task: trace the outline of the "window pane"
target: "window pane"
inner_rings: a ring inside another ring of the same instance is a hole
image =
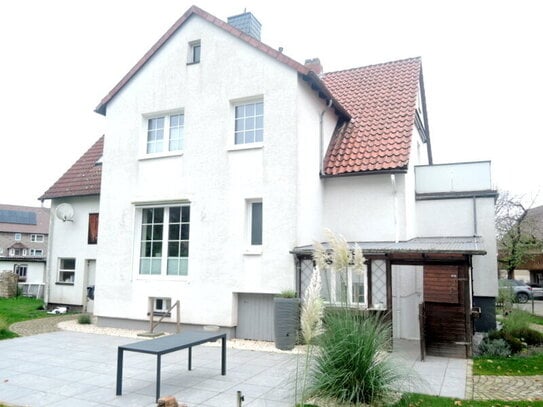
[[[245,116],[244,111],[244,106],[242,105],[240,106],[236,106],[235,109],[235,114],[236,118],[240,118]]]
[[[254,116],[255,114],[255,105],[253,104],[248,104],[246,105],[245,106],[245,115],[246,117],[250,116]]]
[[[157,242],[159,243],[152,243],[152,252],[151,256],[154,257],[161,257],[162,253],[162,242]]]
[[[248,131],[246,132],[245,133],[245,143],[253,143],[255,140],[255,132],[253,131]]]
[[[255,118],[255,128],[260,129],[264,128],[263,127],[263,117],[261,116]]]
[[[150,259],[146,259],[142,258],[140,261],[140,274],[150,274]]]
[[[199,45],[195,45],[193,48],[193,62],[198,63],[196,62],[200,62],[201,46]]]
[[[154,225],[153,229],[152,240],[159,241],[163,240],[162,239],[163,231],[163,226],[161,225]]]
[[[178,275],[179,273],[179,259],[175,258],[170,259],[169,257],[167,267],[167,274],[170,275]]]
[[[245,121],[245,130],[250,130],[254,129],[254,118],[252,117],[250,118],[246,118]]]
[[[262,202],[255,202],[250,205],[252,206],[251,211],[251,245],[262,245]]]
[[[157,223],[163,223],[164,215],[164,208],[157,208],[153,209],[154,218],[154,222]]]
[[[171,207],[170,210],[170,223],[179,223],[181,218],[180,216],[181,212],[181,208],[179,207]]]
[[[235,122],[235,132],[244,130],[244,120],[242,119],[236,119]]]
[[[243,133],[236,133],[235,136],[235,144],[243,144],[244,142],[244,140]]]
[[[188,273],[188,259],[179,259],[179,275],[184,275],[185,277]]]
[[[182,209],[182,222],[189,222],[190,220],[190,206],[183,206]]]
[[[168,240],[179,240],[180,234],[180,225],[178,224],[170,224],[169,229],[169,233]]]
[[[75,259],[61,259],[61,264],[60,268],[64,270],[75,270]]]
[[[189,224],[182,224],[181,227],[181,239],[184,240],[188,240],[189,238]]]
[[[189,253],[189,242],[184,242],[184,241],[180,243],[180,253],[181,257],[188,257]]]
[[[179,243],[177,242],[169,242],[168,245],[168,257],[179,257]]]
[[[322,286],[321,287],[321,296],[325,301],[330,302],[331,302],[331,285],[330,274],[329,270],[320,270]]]
[[[143,242],[141,245],[141,257],[151,257],[151,250],[152,244],[149,242]]]
[[[263,102],[260,102],[255,104],[255,111],[256,115],[263,115]]]
[[[256,130],[255,133],[255,142],[262,142],[263,140],[263,130]]]
[[[151,268],[150,272],[155,275],[160,274],[161,268],[161,260],[159,259],[152,259],[150,260],[151,264]]]

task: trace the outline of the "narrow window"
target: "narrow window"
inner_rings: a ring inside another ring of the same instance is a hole
[[[157,118],[152,118],[148,120],[147,143],[147,153],[155,153],[163,151],[164,127],[164,117],[159,117]]]
[[[263,209],[262,202],[253,202],[250,204],[251,208],[251,245],[253,246],[262,245],[263,223]]]
[[[184,114],[179,114],[170,116],[169,135],[169,151],[177,151],[183,149],[184,137]]]
[[[241,104],[235,106],[235,144],[245,144],[261,142],[263,141],[263,120],[264,116],[263,107],[263,101],[258,101],[256,102]]]
[[[98,232],[99,213],[91,213],[89,214],[88,225],[88,244],[97,244]]]
[[[19,281],[26,281],[27,275],[27,271],[28,265],[26,264],[15,264],[14,266],[14,270],[15,274],[17,274],[19,278]]]
[[[194,41],[189,43],[189,52],[187,64],[195,64],[200,62],[201,54],[201,43],[199,39],[198,41]]]

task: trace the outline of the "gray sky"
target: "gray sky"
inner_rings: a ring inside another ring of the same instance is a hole
[[[417,56],[422,58],[434,159],[438,163],[492,159],[494,187],[525,196],[526,201],[543,204],[543,178],[540,172],[543,105],[542,11],[537,1],[395,1],[337,0],[322,8],[317,1],[256,0],[202,1],[195,3],[179,0],[47,0],[0,1],[0,112],[2,125],[0,131],[0,203],[39,205],[38,197],[50,186],[103,134],[104,118],[93,111],[97,104],[174,22],[194,3],[222,20],[248,9],[262,22],[262,41],[275,48],[282,46],[285,54],[303,63],[306,58],[319,57],[326,72]]]

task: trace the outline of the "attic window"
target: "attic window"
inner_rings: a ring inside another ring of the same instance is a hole
[[[198,41],[193,41],[189,43],[189,48],[188,59],[187,64],[195,64],[200,62],[201,52],[201,44],[200,40],[196,40]]]

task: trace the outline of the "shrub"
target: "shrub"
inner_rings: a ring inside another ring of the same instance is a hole
[[[492,341],[501,339],[505,341],[508,345],[512,354],[518,353],[522,351],[524,347],[523,341],[520,339],[514,336],[509,332],[502,329],[503,330],[497,331],[491,331],[489,332],[487,340]]]
[[[528,345],[536,346],[543,345],[543,334],[537,331],[533,330],[529,328],[518,329],[509,331],[510,335],[524,342]]]
[[[529,314],[519,310],[512,310],[507,317],[503,318],[503,331],[509,332],[516,331],[529,328],[530,320],[530,316]]]
[[[297,298],[297,294],[296,291],[292,290],[283,290],[278,296],[282,298]]]
[[[315,364],[311,374],[310,390],[316,397],[331,398],[340,402],[353,403],[365,403],[370,404],[382,400],[387,396],[393,393],[393,387],[408,376],[398,366],[391,363],[390,355],[386,350],[391,347],[390,323],[374,315],[356,315],[347,309],[326,314],[324,322],[326,329],[318,338],[320,349],[315,358]]]
[[[81,324],[91,324],[91,316],[88,314],[82,314],[78,316],[78,323]]]
[[[493,357],[507,357],[511,355],[511,349],[508,343],[503,339],[489,339],[487,338],[481,342],[479,348],[479,352],[482,356]]]

